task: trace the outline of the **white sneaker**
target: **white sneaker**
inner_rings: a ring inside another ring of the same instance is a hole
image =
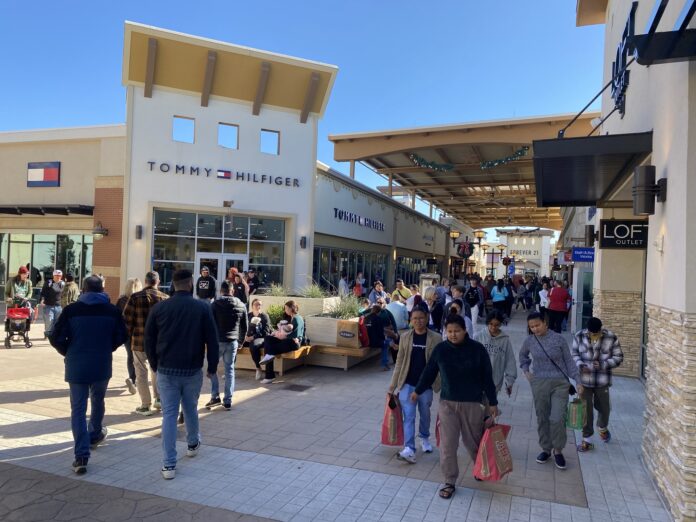
[[[264,372],[261,370],[260,369],[256,369],[255,378],[255,380],[260,380],[263,378]]]
[[[198,454],[201,444],[199,440],[194,446],[188,445],[186,453],[187,457],[194,457]]]
[[[137,391],[136,387],[132,380],[128,377],[125,381],[128,390],[131,395],[134,395]]]
[[[415,453],[410,447],[406,447],[396,455],[397,459],[405,461],[411,464],[415,464],[416,462]]]
[[[428,438],[424,438],[422,439],[421,440],[421,447],[423,452],[426,453],[431,453],[433,452],[433,448]]]
[[[274,379],[269,379],[265,378],[260,381],[261,384],[270,384],[274,382]]]
[[[175,478],[176,470],[175,471],[175,466],[166,466],[168,467],[163,467],[161,471],[162,477],[166,480],[170,480]]]
[[[275,356],[268,354],[267,354],[260,360],[259,364],[261,365],[265,365],[265,364],[275,358],[273,357]]]

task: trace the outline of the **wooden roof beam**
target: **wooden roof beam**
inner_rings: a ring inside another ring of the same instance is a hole
[[[208,107],[209,99],[212,88],[215,68],[216,66],[217,55],[216,51],[210,50],[209,49],[207,58],[202,91],[201,94],[201,107]]]
[[[310,110],[314,103],[317,94],[320,77],[317,72],[312,72],[304,102],[303,108],[301,112],[300,118],[300,122],[304,124],[307,121]]]
[[[260,110],[263,103],[268,82],[271,70],[271,63],[263,61],[261,65],[259,78],[255,98],[253,103],[252,114],[256,116],[260,115]]]
[[[148,39],[148,47],[146,65],[144,92],[144,96],[147,98],[151,98],[153,89],[157,49],[157,39],[152,37]]]
[[[395,167],[384,169],[379,169],[378,172],[382,174],[387,174],[391,172],[416,173],[423,173],[432,172],[432,170],[425,167],[413,166],[405,166],[401,167]],[[480,163],[461,163],[457,164],[443,159],[447,163],[453,165],[453,171],[468,170],[473,170],[474,172],[467,174],[473,174],[477,171],[483,175],[499,174],[497,172],[485,172],[480,169]],[[508,163],[507,166],[527,166],[531,167],[533,163],[532,159],[526,160],[518,160]]]

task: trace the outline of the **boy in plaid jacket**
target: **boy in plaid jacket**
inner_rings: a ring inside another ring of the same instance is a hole
[[[601,440],[606,443],[610,442],[611,434],[608,429],[610,410],[610,402],[609,389],[612,383],[612,370],[620,365],[623,360],[623,353],[617,336],[609,330],[602,328],[602,323],[599,318],[593,317],[588,320],[587,328],[576,333],[573,339],[572,354],[580,373],[583,390],[581,397],[584,402],[587,413],[585,423],[582,430],[583,440],[578,446],[578,451],[584,452],[594,448],[591,439],[594,432],[594,408],[598,413],[597,424]]]

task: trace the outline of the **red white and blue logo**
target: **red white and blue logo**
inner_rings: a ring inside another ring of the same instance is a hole
[[[231,179],[232,175],[232,172],[228,170],[218,170],[217,172],[217,176],[218,178],[227,179]]]
[[[37,162],[35,163],[28,163],[27,172],[27,187],[60,187],[60,162]]]

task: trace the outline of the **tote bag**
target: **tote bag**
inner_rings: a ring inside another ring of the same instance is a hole
[[[404,442],[402,411],[398,399],[395,395],[388,394],[384,412],[384,416],[382,424],[381,443],[390,446],[403,446]]]

